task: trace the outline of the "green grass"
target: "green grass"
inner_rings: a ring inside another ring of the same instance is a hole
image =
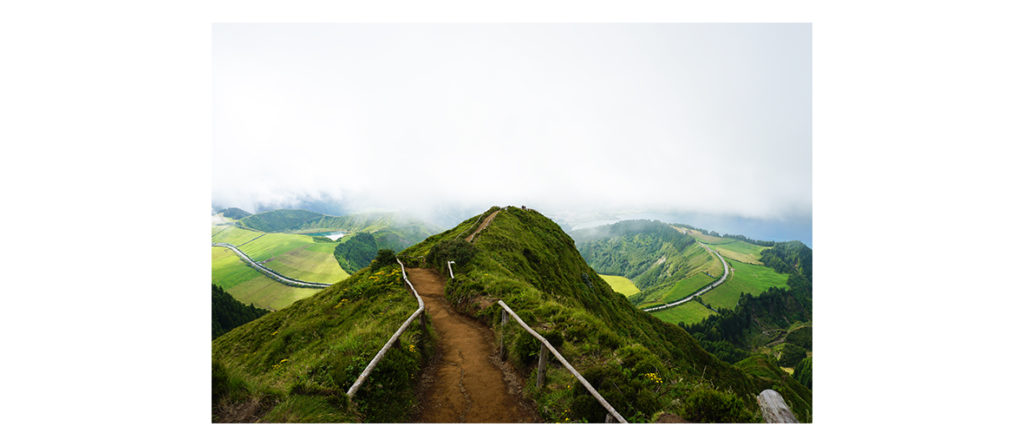
[[[681,322],[688,324],[693,324],[701,321],[714,313],[699,303],[694,301],[690,301],[683,304],[664,310],[647,313],[657,318],[673,325],[677,325]]]
[[[712,248],[718,250],[724,257],[746,263],[758,265],[763,265],[760,260],[761,252],[769,247],[752,244],[741,240],[729,239],[725,239],[725,243],[709,244]]]
[[[232,226],[213,226],[212,231],[212,242],[217,243],[229,243],[237,246],[253,239],[262,234],[260,232],[243,229]]]
[[[614,291],[621,293],[628,297],[641,291],[627,278],[622,276],[608,275],[598,275],[603,279],[611,286]]]
[[[234,252],[228,248],[218,247],[212,247],[212,280],[214,284],[220,286],[226,290],[245,282],[258,277],[263,277],[261,273],[250,267],[240,260]],[[243,297],[232,294],[238,299],[244,302]]]
[[[273,310],[279,310],[287,307],[295,302],[315,294],[320,289],[293,287],[285,285],[264,276],[260,276],[225,290],[233,296],[243,296],[237,299],[246,304],[251,303],[258,307]]]
[[[284,308],[298,300],[315,294],[319,289],[291,287],[281,284],[267,277],[244,263],[234,252],[227,248],[212,247],[213,273],[212,282],[220,287],[244,304],[252,304],[258,307],[270,310],[278,310]]]
[[[572,239],[557,225],[536,212],[513,207],[501,211],[475,241],[476,254],[468,262],[460,262],[455,278],[446,282],[446,298],[459,310],[499,330],[499,307],[492,302],[500,298],[528,324],[550,340],[559,350],[619,412],[632,421],[645,421],[658,411],[680,413],[685,397],[704,381],[725,392],[735,392],[751,410],[756,410],[755,395],[772,384],[747,376],[703,350],[696,341],[676,325],[664,323],[652,315],[640,311],[614,291],[584,260]],[[527,377],[523,392],[535,400],[541,417],[549,421],[603,421],[605,412],[569,374],[550,373],[543,389],[538,389],[530,376],[536,368],[538,343],[518,327],[511,324],[506,341],[511,364]],[[425,255],[442,241],[455,238],[464,230],[473,227],[474,217],[447,232],[431,237],[401,253],[403,258]],[[646,379],[647,374],[657,374],[658,380]]]
[[[352,400],[344,394],[372,358],[401,324],[417,307],[416,299],[402,285],[398,264],[386,266],[375,272],[366,268],[350,278],[280,311],[268,314],[232,330],[213,341],[213,360],[224,367],[236,388],[248,388],[248,392],[236,397],[224,397],[214,403],[214,421],[230,421],[233,409],[253,400],[265,401],[265,413],[257,416],[262,422],[339,422],[352,421],[397,422],[406,421],[415,401],[415,387],[422,365],[433,350],[431,339],[418,323],[411,326],[384,357]]]
[[[298,234],[274,233],[265,233],[264,235],[245,244],[239,248],[255,261],[263,261],[278,256],[314,243],[312,237]]]
[[[690,271],[685,277],[672,283],[653,288],[635,302],[637,306],[643,308],[673,302],[686,297],[717,280],[723,272],[721,262],[699,245],[695,244],[684,250],[685,265]]]
[[[343,280],[350,275],[339,266],[332,252],[324,252],[316,245],[327,245],[332,247],[337,244],[329,243],[318,243],[304,246],[276,256],[271,261],[264,263],[265,266],[286,276],[306,281],[325,283],[333,283]]]
[[[755,296],[771,287],[786,288],[788,275],[779,273],[769,267],[744,263],[734,260],[726,259],[730,266],[734,271],[730,272],[730,276],[724,283],[701,296],[702,301],[716,309],[732,309],[736,307],[741,293],[747,293]]]

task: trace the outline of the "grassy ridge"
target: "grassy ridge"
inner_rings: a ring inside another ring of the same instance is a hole
[[[507,208],[501,211],[475,241],[476,253],[469,262],[460,262],[455,278],[446,283],[446,295],[455,307],[499,329],[499,309],[493,302],[501,298],[529,324],[550,340],[612,405],[631,421],[649,421],[654,412],[667,411],[689,416],[695,408],[687,401],[687,396],[706,393],[724,400],[735,394],[741,400],[746,415],[756,413],[755,394],[773,385],[771,380],[748,375],[708,354],[683,329],[662,322],[638,310],[618,294],[583,260],[574,243],[556,224],[534,211]],[[574,379],[554,366],[544,387],[537,388],[533,379],[528,379],[525,392],[537,400],[541,416],[550,421],[579,420],[602,421],[605,412]],[[510,360],[524,375],[534,374],[538,344],[522,330],[509,327],[507,342]],[[442,241],[454,239],[476,226],[476,218],[471,218],[453,229],[432,237],[401,253],[411,260],[426,255]],[[744,416],[716,421],[750,421]]]
[[[414,390],[424,356],[432,348],[429,335],[414,323],[385,356],[351,402],[344,393],[376,353],[400,325],[417,307],[416,301],[402,284],[399,268],[396,264],[383,266],[378,270],[364,269],[350,278],[280,311],[269,314],[233,330],[213,341],[214,381],[214,421],[238,421],[234,417],[244,409],[255,404],[258,408],[249,421],[276,422],[345,422],[360,421],[393,422],[406,420],[415,398]]]

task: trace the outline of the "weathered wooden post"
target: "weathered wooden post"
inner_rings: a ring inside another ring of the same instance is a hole
[[[772,389],[766,389],[757,396],[757,401],[764,419],[766,423],[799,423],[780,394],[776,391]]]
[[[419,317],[419,321],[421,325],[421,328],[424,333],[426,333],[425,311],[424,311],[420,313]]]
[[[617,423],[617,420],[610,414],[612,413],[606,413],[606,417],[605,418],[604,423]]]
[[[506,360],[506,352],[504,339],[505,339],[506,324],[508,320],[508,314],[503,308],[501,311],[501,328],[499,346],[499,355],[502,361]]]
[[[537,387],[542,388],[544,384],[545,372],[548,354],[548,348],[542,344],[538,363],[537,382]]]

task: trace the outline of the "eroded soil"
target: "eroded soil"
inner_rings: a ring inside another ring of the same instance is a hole
[[[500,367],[491,329],[455,311],[443,296],[443,282],[434,270],[409,268],[407,272],[410,280],[423,299],[433,327],[438,337],[436,359],[425,369],[420,387],[420,407],[415,422],[438,423],[500,423],[539,422],[529,404],[522,398],[517,377],[506,367]]]

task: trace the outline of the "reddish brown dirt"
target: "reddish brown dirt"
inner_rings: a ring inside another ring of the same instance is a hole
[[[500,209],[493,212],[485,218],[481,225],[472,233],[468,236],[467,236],[465,240],[472,243],[476,236],[490,224],[495,217],[501,210]]]
[[[516,378],[499,367],[492,331],[478,322],[456,312],[443,296],[443,284],[439,275],[432,270],[408,268],[407,272],[410,280],[423,299],[433,327],[438,337],[436,359],[424,372],[420,390],[420,407],[416,422],[435,423],[499,423],[538,422],[534,413],[520,396]]]

